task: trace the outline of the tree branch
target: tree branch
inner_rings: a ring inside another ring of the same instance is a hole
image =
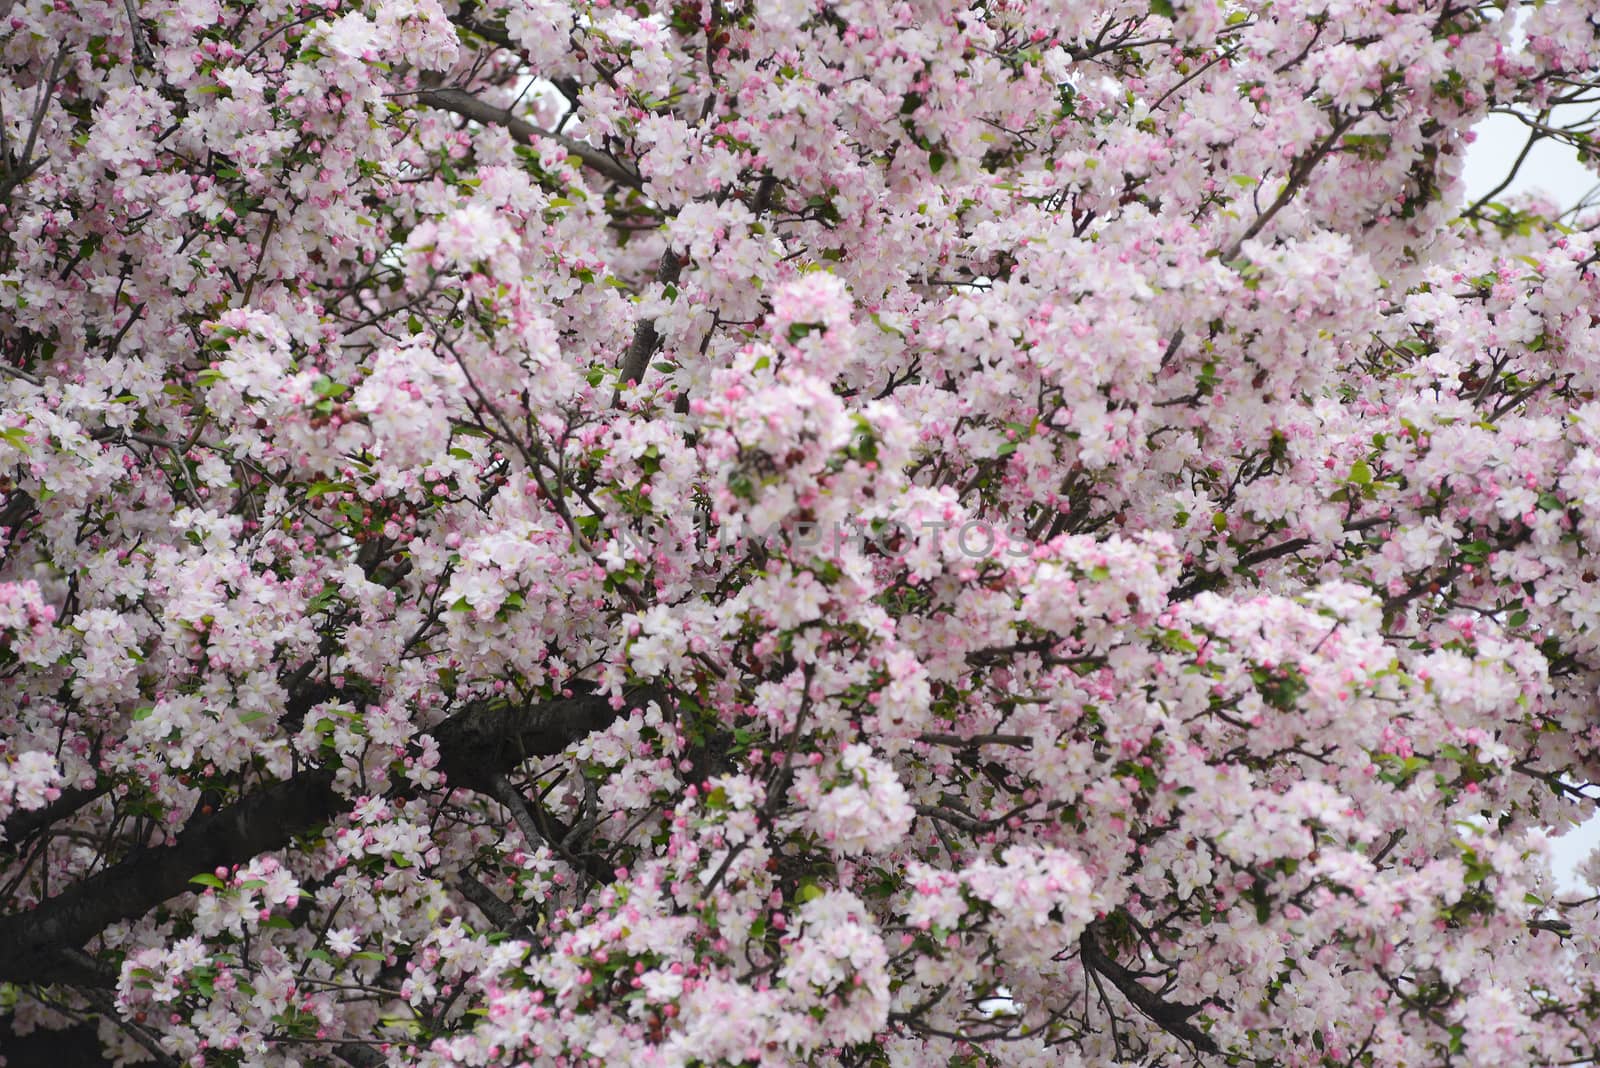
[[[1143,1014],[1164,1030],[1204,1052],[1211,1053],[1220,1052],[1213,1039],[1187,1021],[1198,1012],[1200,1007],[1170,1003],[1139,983],[1133,975],[1104,952],[1091,925],[1080,938],[1081,958],[1086,969],[1105,977]]]
[[[497,774],[489,777],[490,794],[510,812],[530,851],[537,851],[540,847],[549,845],[538,829],[523,799],[514,786],[503,775]]]
[[[530,145],[542,138],[556,141],[586,166],[612,181],[634,188],[642,188],[643,182],[640,176],[600,149],[571,137],[545,130],[515,116],[509,109],[498,107],[464,90],[456,88],[437,88],[422,91],[415,96],[419,103],[457,114],[476,122],[504,127],[516,141]]]
[[[30,910],[0,918],[0,981],[99,985],[104,977],[68,960],[63,953],[86,944],[112,923],[137,919],[162,902],[187,890],[192,875],[239,863],[286,846],[295,835],[325,825],[343,811],[346,801],[333,790],[334,770],[323,767],[264,788],[211,815],[190,821],[171,846],[143,849]],[[440,748],[440,767],[453,784],[486,790],[492,777],[532,756],[552,756],[591,732],[604,729],[620,715],[609,698],[592,692],[525,707],[502,702],[473,704],[431,731]],[[653,694],[637,694],[641,702]]]
[[[1291,168],[1282,188],[1272,204],[1256,218],[1248,228],[1220,255],[1224,264],[1231,262],[1239,255],[1244,244],[1259,234],[1270,222],[1298,193],[1318,165],[1338,143],[1340,138],[1363,116],[1355,112],[1336,121],[1327,137],[1310,151],[1299,158]]]
[[[490,779],[533,756],[552,756],[591,733],[607,728],[626,709],[637,708],[661,696],[654,690],[634,690],[625,696],[622,709],[613,708],[610,698],[590,692],[532,705],[517,705],[506,702],[476,705],[449,719],[430,732],[440,745],[440,769],[450,777],[452,783],[492,795]]]
[[[265,788],[234,805],[191,822],[170,847],[145,848],[28,911],[0,919],[0,979],[19,982],[85,982],[84,974],[62,958],[62,951],[80,947],[113,922],[137,918],[161,902],[184,891],[193,875],[242,861],[285,845],[295,831],[327,821],[343,801],[332,791],[333,771],[321,769]]]
[[[179,1062],[161,1046],[158,1037],[145,1028],[122,1016],[111,997],[101,990],[87,990],[82,995],[100,1016],[110,1022],[148,1052],[160,1068],[179,1068]]]
[[[479,909],[490,922],[500,931],[511,933],[521,925],[514,909],[477,878],[463,873],[457,876],[456,888],[459,893]]]
[[[459,6],[456,14],[451,21],[459,28],[464,29],[492,43],[508,50],[520,53],[520,48],[503,27],[482,21],[479,16],[482,5],[474,0],[465,0]]]
[[[387,1058],[377,1050],[366,1044],[358,1042],[346,1042],[335,1047],[334,1052],[344,1062],[357,1068],[380,1068],[387,1063]]]
[[[62,791],[56,800],[38,809],[13,813],[4,823],[4,841],[0,843],[0,852],[15,852],[23,839],[40,829],[76,811],[110,791],[110,785],[98,785],[88,788],[70,788]]]
[[[654,320],[646,318],[637,324],[632,341],[620,367],[621,374],[617,394],[613,399],[613,407],[619,402],[621,388],[641,382],[652,358],[659,349],[660,339]],[[681,273],[683,262],[669,246],[663,254],[654,280],[664,286],[676,283]]]

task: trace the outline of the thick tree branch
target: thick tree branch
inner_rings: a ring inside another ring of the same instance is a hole
[[[94,1026],[81,1024],[62,1030],[36,1029],[24,1035],[16,1032],[14,1016],[0,1017],[0,1047],[6,1058],[6,1068],[111,1068],[112,1060],[104,1055]]]
[[[513,51],[520,52],[520,48],[502,26],[483,21],[479,16],[482,5],[474,0],[464,0],[451,20],[459,28],[464,29],[498,46]]]
[[[534,756],[552,756],[591,733],[607,728],[621,713],[606,696],[582,692],[576,696],[525,706],[504,702],[476,705],[444,722],[430,732],[440,746],[440,767],[454,784],[488,793],[491,778]],[[648,690],[628,693],[622,708],[637,708],[660,695]]]
[[[498,107],[464,90],[453,88],[438,88],[421,91],[416,97],[419,103],[454,113],[483,124],[500,126],[508,130],[514,139],[525,144],[533,144],[540,138],[554,140],[582,161],[584,165],[612,181],[634,188],[642,188],[643,182],[640,176],[600,149],[571,137],[545,130],[515,116],[509,109]]]
[[[659,349],[660,339],[654,319],[642,319],[637,325],[630,346],[625,355],[620,368],[619,397],[621,388],[641,382],[652,358]],[[671,285],[677,282],[681,273],[683,262],[669,246],[663,254],[654,281],[663,285]],[[613,405],[617,403],[618,397],[613,397]]]
[[[334,1051],[339,1058],[355,1068],[379,1068],[387,1063],[387,1058],[376,1049],[367,1044],[356,1042],[348,1042],[336,1047]]]
[[[4,841],[0,843],[0,852],[15,852],[22,840],[37,831],[75,812],[110,791],[110,785],[98,785],[88,788],[70,788],[62,791],[56,800],[38,809],[13,813],[4,823]]]
[[[661,339],[654,319],[643,319],[636,326],[633,337],[620,365],[619,385],[612,398],[612,408],[619,407],[622,388],[642,382],[651,360],[660,348]],[[669,245],[662,255],[655,278],[656,282],[664,286],[675,285],[688,259],[677,255]],[[777,186],[777,179],[768,171],[763,176],[752,199],[751,210],[758,219],[769,211]],[[715,328],[715,322],[701,345],[701,355],[705,352]],[[687,413],[687,395],[679,394],[680,414]]]
[[[136,919],[164,901],[185,891],[193,875],[238,863],[285,846],[297,834],[325,825],[343,809],[345,800],[333,790],[334,770],[318,769],[266,787],[213,814],[191,821],[169,847],[144,849],[28,911],[0,918],[0,980],[28,983],[61,982],[94,985],[102,979],[63,955],[91,940],[111,923]],[[440,769],[457,785],[486,789],[491,778],[532,756],[552,756],[593,731],[604,729],[620,715],[608,697],[590,693],[530,706],[474,704],[431,731],[440,746]]]
[[[524,800],[513,785],[502,775],[497,774],[489,777],[489,786],[491,795],[509,810],[529,850],[536,851],[541,847],[549,845],[538,829]]]
[[[496,929],[510,934],[521,925],[514,909],[479,880],[472,876],[463,873],[457,877],[455,885],[458,892],[478,908]]]
[[[1212,1039],[1188,1021],[1199,1011],[1199,1007],[1169,1003],[1140,983],[1131,973],[1105,953],[1091,927],[1085,931],[1080,940],[1081,958],[1086,968],[1106,978],[1143,1014],[1164,1030],[1204,1052],[1217,1054],[1218,1048]]]
[[[172,847],[143,849],[118,864],[76,884],[31,910],[0,919],[0,979],[19,982],[83,982],[85,976],[62,958],[62,951],[82,946],[113,922],[136,918],[163,901],[185,890],[191,876],[285,846],[294,832],[326,821],[342,802],[332,790],[333,771],[319,770],[270,786],[218,812],[192,821],[178,836]]]
[[[1027,749],[1032,749],[1034,740],[1031,736],[1023,734],[992,733],[975,735],[968,737],[952,733],[931,732],[918,735],[918,741],[928,744],[958,748],[975,748],[988,745],[1005,746]]]

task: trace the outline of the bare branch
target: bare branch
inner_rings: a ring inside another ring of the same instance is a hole
[[[339,1058],[354,1068],[380,1068],[387,1063],[387,1058],[371,1045],[361,1042],[345,1042],[337,1046],[334,1051]]]
[[[190,822],[170,847],[145,848],[26,912],[5,917],[0,923],[0,979],[21,982],[84,982],[84,976],[60,957],[61,951],[83,945],[112,923],[135,918],[161,902],[186,890],[191,876],[287,845],[294,831],[325,822],[340,806],[341,799],[332,791],[333,771],[319,770],[265,788],[234,805]]]

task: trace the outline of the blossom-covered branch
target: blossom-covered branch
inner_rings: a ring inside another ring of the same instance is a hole
[[[82,982],[84,969],[69,955],[112,923],[135,919],[190,887],[191,875],[238,865],[259,854],[284,848],[293,838],[327,825],[344,806],[328,769],[313,769],[248,794],[233,804],[189,822],[172,842],[142,849],[32,909],[0,919],[0,979],[13,982]],[[482,783],[529,758],[555,754],[592,732],[604,729],[619,713],[609,698],[591,695],[529,705],[485,701],[450,717],[432,732],[439,745],[438,768],[464,787]],[[89,791],[76,791],[80,801]]]
[[[368,1068],[1001,1065],[1482,1065],[1586,1063],[1600,1046],[1600,895],[1555,879],[1551,842],[1594,814],[1600,789],[1600,215],[1502,189],[1469,198],[1463,162],[1486,115],[1517,115],[1542,143],[1592,149],[1597,123],[1563,117],[1600,88],[1600,24],[1589,3],[817,0],[338,0],[156,0],[97,4],[16,0],[0,52],[0,1031],[7,1056],[254,1068],[345,1062]]]

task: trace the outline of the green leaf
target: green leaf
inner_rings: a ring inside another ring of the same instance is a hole
[[[337,397],[346,391],[346,386],[335,381],[326,375],[320,375],[312,384],[313,392],[318,396],[324,398]]]
[[[1259,923],[1265,924],[1271,919],[1272,911],[1272,903],[1266,892],[1265,884],[1259,880],[1252,885],[1247,895],[1254,903],[1256,917]]]
[[[1362,486],[1369,485],[1373,482],[1373,473],[1369,464],[1363,460],[1358,460],[1353,464],[1348,481],[1353,484]]]
[[[869,315],[870,320],[877,326],[879,330],[885,333],[900,337],[905,337],[903,331],[884,323],[878,313],[874,312]]]
[[[226,883],[222,880],[213,874],[207,873],[203,873],[193,877],[188,881],[192,884],[195,884],[215,889],[226,889]]]
[[[1175,18],[1175,10],[1171,0],[1151,0],[1149,8],[1151,14],[1170,19]]]
[[[1179,631],[1170,629],[1161,634],[1161,639],[1164,644],[1175,651],[1191,653],[1198,651],[1198,645]]]
[[[306,615],[314,615],[325,611],[339,600],[339,591],[336,585],[330,582],[325,584],[324,589],[308,601],[305,609]]]

